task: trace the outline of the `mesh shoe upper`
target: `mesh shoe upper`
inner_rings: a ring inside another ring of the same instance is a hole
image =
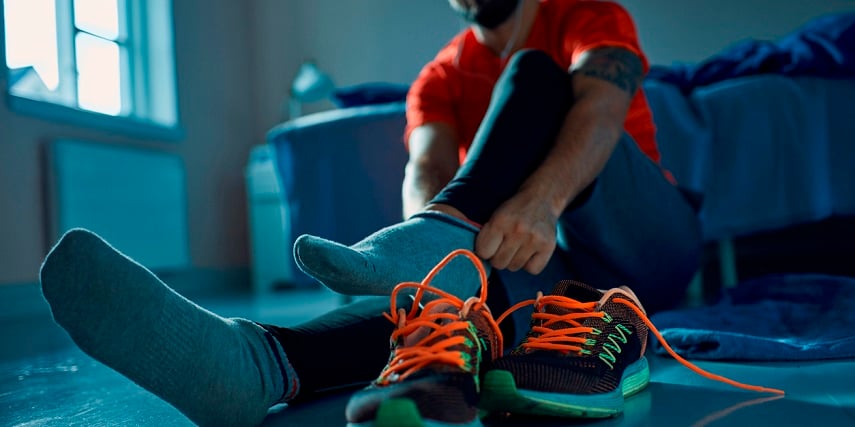
[[[611,392],[619,386],[625,368],[643,356],[647,342],[648,328],[640,317],[626,305],[614,301],[618,298],[629,301],[641,308],[637,298],[628,288],[617,288],[604,292],[578,282],[562,281],[557,284],[550,295],[537,301],[530,329],[525,341],[508,355],[489,364],[486,370],[498,369],[511,372],[518,388],[539,391],[572,394],[593,394]]]

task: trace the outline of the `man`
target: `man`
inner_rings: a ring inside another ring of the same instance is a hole
[[[450,0],[451,6],[473,25],[450,41],[422,71],[408,94],[406,139],[410,155],[403,190],[406,221],[380,231],[349,247],[312,236],[303,236],[295,243],[295,257],[301,269],[335,291],[356,294],[388,294],[397,283],[420,279],[447,253],[458,248],[472,249],[495,269],[493,294],[505,292],[511,302],[522,301],[564,279],[579,280],[607,288],[630,285],[635,293],[614,289],[605,295],[582,285],[555,287],[547,306],[538,305],[538,312],[577,310],[583,300],[632,326],[635,349],[625,349],[614,377],[612,354],[600,342],[589,356],[601,360],[565,356],[586,354],[589,350],[569,344],[579,337],[560,336],[561,345],[539,343],[540,336],[558,333],[532,328],[514,355],[491,361],[485,356],[486,384],[499,384],[481,395],[495,406],[545,414],[571,416],[614,413],[622,405],[621,384],[646,382],[646,363],[642,357],[647,331],[637,314],[614,302],[611,293],[640,307],[639,298],[651,311],[677,305],[699,261],[701,239],[695,210],[660,166],[651,114],[640,86],[647,66],[630,16],[616,3],[584,0]],[[472,421],[446,417],[448,413],[472,413],[472,405],[457,405],[452,412],[433,408],[421,396],[424,388],[441,390],[459,381],[433,372],[422,380],[377,383],[355,396],[347,413],[353,422],[371,420],[391,396],[415,402],[420,417],[456,424]],[[471,267],[449,264],[431,283],[463,299],[474,294],[478,282]],[[625,340],[628,333],[590,318],[583,324],[571,323],[576,331],[609,329],[612,339]],[[512,330],[526,331],[530,316],[522,311],[515,313]],[[590,396],[614,402],[601,407],[585,406]],[[495,390],[516,390],[507,396]],[[383,372],[396,372],[390,364]],[[530,392],[535,398],[518,398]],[[546,348],[559,351],[543,355]],[[547,400],[549,408],[537,406]]]
[[[403,190],[406,221],[381,231],[350,247],[304,235],[295,244],[295,257],[301,269],[329,287],[342,293],[387,295],[397,283],[422,277],[441,257],[456,248],[470,248],[495,268],[511,301],[524,300],[545,285],[569,278],[606,286],[629,283],[651,311],[676,305],[698,264],[701,241],[696,215],[690,204],[660,165],[651,113],[640,85],[647,66],[630,17],[619,5],[610,2],[562,0],[555,1],[515,0],[470,1],[450,0],[451,6],[474,24],[453,39],[421,73],[408,95],[406,140],[410,154]],[[461,297],[473,294],[477,282],[470,268],[451,265],[435,285]],[[528,319],[517,315],[514,328],[525,331]]]
[[[618,284],[630,284],[648,307],[661,308],[677,303],[698,263],[700,237],[693,209],[659,166],[650,114],[639,86],[646,67],[630,17],[615,3],[586,0],[450,0],[452,7],[473,23],[471,27],[453,39],[423,71],[409,95],[407,141],[411,155],[403,190],[408,220],[380,231],[350,247],[306,235],[296,241],[294,256],[302,269],[329,287],[344,293],[390,295],[398,283],[419,281],[441,261],[442,268],[424,285],[408,285],[416,301],[393,296],[392,323],[382,316],[390,300],[366,300],[341,308],[293,329],[216,316],[173,292],[152,274],[85,229],[67,233],[47,256],[41,272],[42,289],[55,317],[84,351],[166,400],[198,424],[243,425],[260,423],[269,407],[347,385],[377,380],[355,395],[347,410],[350,423],[380,423],[412,417],[452,425],[476,425],[479,393],[490,409],[505,408],[563,416],[604,416],[620,412],[627,382],[638,392],[649,376],[643,354],[647,336],[638,296]],[[494,268],[495,288],[513,302],[529,299],[561,279],[581,280],[612,289],[606,293],[578,283],[561,282],[547,297],[537,297],[535,315],[516,311],[513,330],[524,331],[530,318],[537,323],[513,354],[501,357],[501,338],[481,297],[464,301],[479,292],[486,299],[483,274],[464,258],[442,259],[457,249],[473,249]],[[392,358],[388,353],[390,332],[394,338]]]

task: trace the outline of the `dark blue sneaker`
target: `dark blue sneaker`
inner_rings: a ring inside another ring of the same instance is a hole
[[[479,414],[479,373],[483,361],[491,361],[502,354],[502,335],[486,304],[486,276],[478,258],[467,251],[454,251],[433,270],[438,272],[453,256],[466,255],[474,262],[482,274],[482,288],[478,298],[474,297],[464,301],[428,285],[432,274],[422,283],[401,283],[393,290],[390,314],[385,316],[397,326],[391,337],[392,350],[389,362],[377,379],[366,388],[354,394],[346,407],[347,426],[396,427],[472,427],[481,425]],[[398,309],[395,302],[399,291],[417,290],[411,310]],[[420,307],[424,293],[434,294],[438,297]]]
[[[644,355],[649,329],[640,315],[627,305],[634,305],[643,312],[640,302],[631,290],[625,287],[615,288],[604,292],[578,282],[563,281],[557,284],[549,296],[539,294],[537,299],[529,302],[535,305],[530,329],[523,343],[506,356],[496,360],[485,367],[480,407],[488,411],[563,417],[603,418],[619,414],[623,411],[624,399],[644,389],[649,381],[649,367]]]

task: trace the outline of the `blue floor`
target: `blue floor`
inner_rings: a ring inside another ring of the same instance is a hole
[[[701,377],[671,359],[650,355],[652,383],[644,391],[628,400],[623,416],[600,421],[590,421],[492,417],[485,420],[485,426],[575,426],[582,425],[611,426],[817,426],[855,426],[855,361],[760,364],[698,363],[703,368],[738,381],[787,390],[784,398],[739,390]],[[138,425],[174,426],[191,425],[178,411],[108,368],[93,360],[74,347],[64,332],[42,313],[0,322],[0,426],[93,426]],[[337,297],[326,291],[303,291],[277,294],[260,300],[249,297],[199,301],[202,305],[218,313],[285,325],[294,324],[331,308],[338,302]],[[271,426],[345,426],[343,410],[349,396],[343,393],[317,401],[273,410],[264,424]]]

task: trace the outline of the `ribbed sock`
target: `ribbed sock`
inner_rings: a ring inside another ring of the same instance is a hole
[[[83,229],[76,229],[66,233],[48,255],[41,269],[42,291],[51,308],[55,321],[64,328],[83,351],[173,405],[194,422],[201,425],[259,425],[272,405],[296,394],[299,384],[283,350],[268,332],[256,323],[243,319],[228,319],[215,315],[177,294],[145,268],[117,251],[95,234]]]
[[[479,230],[473,225],[449,215],[437,212],[422,212],[401,223],[383,228],[350,247],[311,235],[301,235],[294,244],[294,256],[297,264],[301,270],[336,292],[352,295],[389,295],[394,287],[401,282],[420,282],[447,254],[456,249],[474,250],[475,237]],[[480,283],[478,273],[469,260],[459,256],[446,266],[436,277],[432,285],[464,299],[474,295]]]

